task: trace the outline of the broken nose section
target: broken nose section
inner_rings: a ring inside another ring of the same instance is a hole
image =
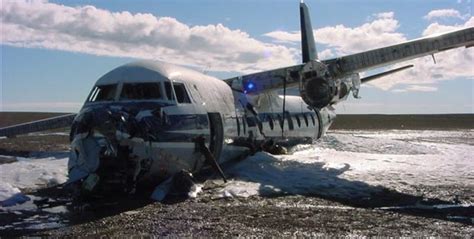
[[[76,136],[71,144],[71,150],[69,159],[68,163],[69,175],[68,182],[74,182],[82,179],[93,173],[98,169],[101,160],[99,160],[101,148],[96,139],[85,134],[81,134]]]
[[[80,189],[80,193],[102,192],[123,192],[130,193],[134,192],[136,182],[139,176],[143,174],[144,169],[150,159],[146,157],[139,157],[133,154],[131,135],[138,131],[136,116],[122,110],[112,110],[108,108],[94,108],[96,109],[83,111],[75,121],[71,131],[71,138],[72,138],[70,155],[68,165],[69,173],[68,184],[78,185]]]

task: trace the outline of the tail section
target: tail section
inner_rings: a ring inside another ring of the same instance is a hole
[[[318,59],[317,52],[314,39],[312,25],[311,27],[311,22],[309,13],[308,8],[305,3],[301,0],[300,7],[300,17],[301,33],[302,55],[302,59],[303,63],[309,62],[309,61]]]

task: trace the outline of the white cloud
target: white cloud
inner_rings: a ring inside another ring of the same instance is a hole
[[[318,52],[318,57],[322,59],[327,59],[335,57],[335,55],[331,49],[325,49],[325,50]]]
[[[410,91],[427,92],[433,92],[437,91],[437,88],[432,86],[416,85],[410,85],[404,89],[395,89],[391,91],[394,92],[406,92]]]
[[[277,30],[272,32],[266,33],[263,35],[272,38],[274,42],[291,43],[299,42],[301,40],[300,31],[294,31],[290,32],[282,31]]]
[[[413,85],[431,85],[432,88],[436,88],[436,83],[440,81],[450,80],[462,78],[470,79],[474,80],[474,70],[472,66],[474,61],[474,48],[460,48],[435,54],[436,64],[434,62],[431,56],[420,58],[407,62],[394,65],[393,68],[411,64],[415,65],[413,68],[391,75],[369,83],[370,84],[384,90],[389,90],[394,88],[398,85],[403,85],[407,91],[420,91],[421,88],[411,87]],[[474,17],[472,17],[462,25],[456,25],[452,26],[435,23],[430,24],[423,32],[423,36],[426,36],[440,33],[448,31],[458,30],[462,28],[474,26]]]
[[[346,27],[343,25],[338,25],[334,27],[326,27],[315,30],[316,41],[326,45],[331,48],[334,48],[337,55],[343,55],[350,54],[375,48],[381,47],[406,41],[406,39],[403,34],[396,32],[399,26],[399,24],[397,20],[393,18],[394,14],[392,13],[384,13],[377,16],[378,18],[373,21],[354,28]]]
[[[426,15],[423,17],[428,20],[432,20],[438,18],[453,18],[464,19],[464,18],[460,13],[460,12],[454,9],[440,9],[436,10],[433,10],[431,11]]]
[[[394,18],[394,12],[383,12],[381,13],[376,14],[374,15],[378,18],[383,18],[381,19],[388,18]]]
[[[346,55],[366,50],[398,43],[402,42],[407,40],[402,33],[395,32],[399,26],[398,22],[394,17],[394,12],[383,12],[385,13],[374,14],[375,19],[372,21],[357,27],[352,28],[342,25],[330,26],[321,28],[314,30],[315,41],[328,47],[331,48],[336,55]],[[300,31],[293,31],[289,32],[279,31],[273,31],[263,35],[272,38],[274,42],[300,42]]]
[[[3,33],[0,40],[2,44],[20,47],[41,48],[61,50],[100,55],[162,60],[167,62],[199,66],[208,66],[217,71],[230,71],[251,72],[294,64],[297,53],[294,49],[279,45],[265,43],[252,38],[246,33],[240,30],[232,30],[221,24],[202,26],[188,26],[171,17],[156,17],[150,14],[132,14],[128,12],[112,12],[91,6],[70,7],[41,1],[3,1],[0,14]]]
[[[463,28],[470,27],[474,27],[474,17],[470,17],[464,24],[460,25],[443,25],[437,22],[430,24],[423,32],[423,36],[425,36],[437,34],[452,31],[459,30]]]

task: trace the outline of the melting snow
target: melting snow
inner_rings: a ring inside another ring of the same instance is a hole
[[[334,131],[313,145],[300,145],[294,148],[291,155],[275,156],[261,152],[244,160],[225,172],[233,179],[222,189],[215,193],[222,197],[245,197],[256,195],[295,194],[333,196],[345,198],[365,197],[373,193],[387,188],[403,192],[413,193],[419,185],[434,186],[450,186],[474,190],[474,130],[462,131],[393,131]],[[62,158],[21,159],[17,162],[0,165],[0,204],[4,207],[22,203],[26,206],[32,204],[30,196],[23,195],[20,190],[51,186],[65,182],[67,178],[67,159],[61,154]],[[474,199],[470,199],[468,203],[472,203]]]
[[[432,186],[457,186],[474,189],[474,131],[392,131],[337,131],[331,132],[324,138],[312,145],[300,145],[293,150],[293,154],[281,156],[275,156],[264,153],[257,153],[226,171],[235,179],[227,184],[218,194],[223,197],[237,196],[246,197],[253,195],[292,194],[333,196],[341,198],[354,198],[368,196],[372,193],[386,188],[404,192],[413,193],[419,185]]]
[[[67,158],[56,159],[52,157],[50,158],[34,159],[18,158],[19,161],[13,163],[3,164],[0,165],[0,207],[7,207],[23,203],[29,201],[31,196],[27,196],[21,193],[21,189],[33,189],[52,186],[63,183],[67,180]]]

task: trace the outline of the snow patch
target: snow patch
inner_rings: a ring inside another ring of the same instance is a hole
[[[14,187],[7,183],[0,183],[0,207],[6,207],[13,206],[17,204],[21,204],[25,202],[30,200],[30,198],[21,193],[21,192],[18,188]]]
[[[459,188],[474,188],[474,160],[472,152],[474,152],[474,130],[462,131],[399,131],[391,130],[389,131],[334,131],[314,144],[310,145],[300,145],[294,148],[291,155],[275,156],[265,153],[258,153],[250,157],[225,172],[235,179],[227,183],[225,187],[216,193],[221,197],[248,197],[254,195],[268,195],[293,194],[331,196],[341,198],[356,198],[367,197],[381,190],[390,189],[400,192],[414,194],[419,193],[417,186],[455,186]]]
[[[0,164],[0,203],[1,207],[10,207],[14,205],[21,204],[30,201],[31,197],[25,195],[21,193],[21,190],[26,189],[34,189],[52,186],[63,183],[67,180],[67,158],[58,159],[52,158],[37,159],[17,158],[19,161],[7,164]]]

